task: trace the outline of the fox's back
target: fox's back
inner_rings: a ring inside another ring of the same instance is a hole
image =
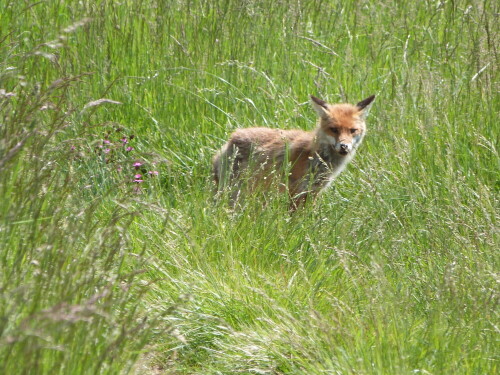
[[[300,130],[286,130],[257,127],[253,128],[237,129],[231,136],[229,142],[230,147],[236,148],[241,157],[246,159],[252,155],[259,159],[264,158],[277,160],[281,159],[287,149],[290,150],[294,148],[296,143],[305,144],[312,142],[313,136],[311,133]]]
[[[252,128],[238,129],[231,135],[230,142],[236,145],[241,146],[252,145],[260,148],[269,149],[283,147],[288,143],[292,143],[299,139],[312,139],[312,135],[308,132],[301,130],[287,130],[258,127]]]

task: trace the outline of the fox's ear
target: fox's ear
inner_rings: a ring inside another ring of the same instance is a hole
[[[361,113],[363,118],[365,118],[368,114],[372,104],[375,98],[375,95],[373,95],[363,100],[356,105],[359,110]]]
[[[325,118],[323,117],[328,117],[328,106],[327,102],[324,101],[312,95],[310,96],[312,105],[315,110],[320,117]]]

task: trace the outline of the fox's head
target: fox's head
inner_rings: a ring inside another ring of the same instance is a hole
[[[366,132],[366,126],[365,121],[372,103],[375,98],[375,94],[354,105],[348,104],[329,104],[322,100],[311,95],[312,104],[320,118],[320,122],[318,132],[318,141],[321,143],[326,143],[333,147],[338,154],[345,156],[354,151],[361,142]]]

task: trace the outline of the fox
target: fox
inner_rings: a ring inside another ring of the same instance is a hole
[[[296,130],[287,130],[262,127],[244,128],[238,129],[232,133],[228,141],[213,158],[213,177],[217,191],[220,192],[229,186],[232,190],[230,201],[232,207],[236,204],[243,190],[244,182],[247,190],[254,190],[259,186],[265,190],[269,189],[272,183],[277,181],[279,191],[288,193],[290,202],[290,211],[294,211],[305,204],[310,198],[327,189],[353,158],[366,133],[366,118],[373,103],[375,94],[353,105],[347,103],[331,104],[311,94],[311,104],[318,116],[318,125],[314,131]]]

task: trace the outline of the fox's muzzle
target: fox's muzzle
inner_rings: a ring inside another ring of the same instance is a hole
[[[342,155],[347,155],[349,151],[349,145],[344,143],[342,143],[341,142],[340,147],[339,153]]]

